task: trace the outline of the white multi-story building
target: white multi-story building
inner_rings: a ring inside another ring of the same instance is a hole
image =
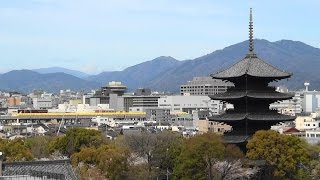
[[[214,95],[214,94],[226,92],[226,90],[230,87],[234,86],[233,83],[229,82],[227,82],[217,79],[213,79],[210,77],[195,77],[191,80],[193,81],[188,81],[187,84],[183,85],[180,86],[180,94],[182,95],[186,94],[195,95]]]
[[[154,108],[158,107],[158,101],[160,97],[161,96],[154,96],[148,95],[150,96],[138,96],[124,97],[128,99],[131,98],[132,100],[132,104],[130,108],[129,106],[129,111],[138,112],[145,112],[148,110],[146,109]]]
[[[191,114],[193,110],[208,109],[214,114],[219,114],[222,109],[222,104],[220,101],[212,100],[207,96],[186,96],[175,95],[171,96],[163,96],[159,98],[158,103],[158,107],[161,108],[165,108],[170,109],[171,113],[186,112],[190,114]]]
[[[301,113],[312,113],[317,111],[320,110],[320,91],[309,91],[307,87],[311,84],[307,82],[303,84],[306,86],[305,90],[297,91],[292,99],[288,100],[286,100],[274,103],[270,105],[270,109],[275,109],[284,114],[293,115]],[[277,88],[277,91],[282,92],[286,92],[288,91],[280,88]]]
[[[288,115],[293,115],[298,114],[302,112],[302,105],[301,92],[295,92],[294,96],[292,99],[286,100],[281,101],[270,104],[270,109],[274,109],[279,111],[277,112]]]
[[[303,112],[309,113],[314,112],[316,112],[320,107],[320,92],[318,91],[305,91],[301,93],[303,93],[302,104],[302,108]]]
[[[51,109],[52,107],[52,98],[50,97],[43,97],[39,98],[33,98],[33,108],[36,109]]]

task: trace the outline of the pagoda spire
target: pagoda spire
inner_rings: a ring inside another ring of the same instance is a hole
[[[250,54],[254,54],[254,50],[253,35],[253,27],[252,8],[250,8],[250,14],[249,29],[249,52]]]

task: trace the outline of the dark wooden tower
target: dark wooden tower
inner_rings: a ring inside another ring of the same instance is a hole
[[[257,131],[270,129],[271,126],[280,122],[294,120],[296,117],[279,114],[277,111],[269,109],[269,105],[274,102],[281,100],[291,99],[294,94],[276,92],[274,87],[269,86],[270,82],[288,78],[293,74],[291,74],[276,68],[268,64],[259,58],[254,51],[253,33],[252,11],[250,8],[249,39],[249,50],[244,59],[243,59],[230,67],[226,69],[211,75],[214,79],[220,79],[233,82],[235,86],[228,89],[226,93],[218,94],[209,97],[214,100],[221,100],[233,104],[235,109],[231,110],[228,110],[223,114],[210,117],[210,120],[225,123],[232,126],[232,131],[225,133],[224,139],[228,143],[244,143]]]

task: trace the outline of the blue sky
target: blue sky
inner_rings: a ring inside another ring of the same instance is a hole
[[[79,70],[94,74],[102,71],[121,70],[126,67],[162,56],[171,56],[179,60],[192,59],[209,53],[215,50],[246,40],[248,36],[248,24],[249,8],[253,7],[254,17],[254,37],[275,41],[283,39],[288,39],[301,41],[320,49],[320,0],[314,0],[271,0],[267,1],[257,0],[226,1],[216,0],[84,0],[3,0],[0,3],[0,55],[1,61],[0,72],[5,72],[14,69],[29,69],[56,66]]]

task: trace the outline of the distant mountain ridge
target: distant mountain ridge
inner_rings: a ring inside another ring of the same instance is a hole
[[[101,84],[105,84],[111,81],[120,81],[127,85],[130,90],[136,89],[140,87],[145,87],[154,88],[151,86],[153,80],[162,74],[167,72],[169,70],[182,64],[183,62],[175,59],[169,56],[161,56],[152,60],[144,62],[127,68],[122,71],[103,72],[97,75],[90,76],[86,79],[93,81],[97,81]]]
[[[53,68],[47,68],[44,70],[36,70],[45,74],[42,74],[28,70],[13,71],[6,73],[0,75],[0,89],[7,90],[30,91],[37,88],[40,89],[59,91],[57,90],[69,88],[76,90],[84,90],[95,89],[112,81],[120,81],[124,84],[131,90],[141,87],[147,87],[159,91],[163,91],[178,92],[181,84],[184,84],[196,76],[208,76],[235,63],[244,58],[248,50],[248,41],[244,41],[213,52],[209,54],[190,60],[179,61],[169,56],[163,56],[132,66],[120,71],[103,72],[97,75],[85,76],[82,79],[71,75],[73,70],[69,71],[66,69],[62,68],[64,73],[44,73],[61,70]],[[303,84],[306,80],[310,82],[310,89],[320,89],[320,78],[319,74],[320,60],[320,49],[308,45],[299,41],[283,40],[272,42],[261,39],[254,40],[255,51],[259,58],[276,67],[294,74],[289,80],[278,81],[278,85],[284,85],[294,90],[303,88]]]
[[[150,69],[157,70],[157,66],[150,65],[150,61],[134,66],[128,68],[122,71],[103,73],[89,77],[90,80],[95,80],[101,83],[105,83],[112,79],[121,81],[132,89],[140,87],[149,87],[155,90],[178,92],[180,85],[185,83],[189,80],[196,76],[207,76],[222,69],[226,68],[244,58],[248,50],[248,41],[244,41],[227,47],[221,50],[218,50],[211,53],[195,59],[175,62],[177,61],[173,59],[166,61],[172,61],[172,65],[168,67],[168,63],[161,71],[157,71],[148,78],[149,74],[139,70],[142,69]],[[287,71],[293,73],[293,77],[288,80],[280,81],[278,84],[287,86],[291,89],[298,89],[303,88],[303,84],[305,81],[309,81],[312,89],[320,89],[320,78],[318,69],[320,66],[320,49],[308,45],[299,41],[283,40],[272,42],[261,39],[255,39],[254,43],[256,52],[259,58],[276,67]],[[161,58],[153,60],[154,63],[161,64]],[[139,79],[141,76],[143,80]]]
[[[75,76],[81,78],[85,78],[90,76],[91,75],[80,71],[74,70],[69,69],[60,67],[48,67],[50,68],[45,68],[33,69],[31,70],[42,74],[55,73],[59,73],[59,72]]]
[[[98,83],[94,82],[90,82],[74,76],[68,74],[62,73],[54,73],[42,74],[29,70],[14,70],[0,75],[0,89],[8,91],[30,92],[36,89],[38,90],[41,89],[50,92],[59,92],[59,90],[63,89],[82,90],[86,91],[97,88],[99,87]]]

